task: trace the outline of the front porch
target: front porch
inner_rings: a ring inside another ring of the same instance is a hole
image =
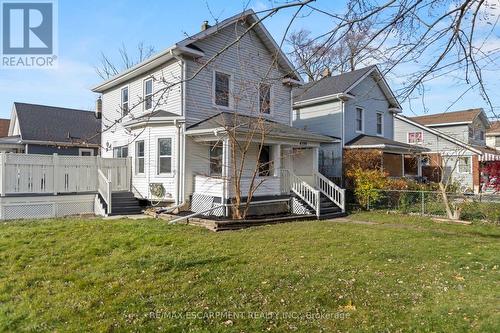
[[[297,214],[307,214],[319,217],[334,211],[344,212],[343,190],[318,172],[318,155],[320,143],[334,139],[279,124],[273,123],[273,131],[267,131],[265,137],[259,134],[250,136],[239,128],[237,133],[227,133],[226,127],[216,126],[197,126],[186,131],[188,147],[198,152],[198,158],[191,158],[192,163],[199,166],[190,176],[193,180],[187,182],[193,187],[190,197],[190,210],[197,214],[229,217],[238,200],[244,205],[249,202],[248,216],[262,216],[288,213]],[[200,156],[203,151],[207,151],[207,157]],[[198,165],[203,163],[204,167]]]

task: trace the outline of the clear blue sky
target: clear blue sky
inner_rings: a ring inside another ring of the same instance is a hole
[[[96,96],[89,89],[100,81],[94,70],[101,52],[114,57],[118,55],[117,50],[123,43],[131,50],[142,41],[160,51],[181,39],[187,34],[192,34],[198,31],[203,20],[208,20],[213,24],[213,17],[224,18],[235,14],[248,7],[257,11],[272,7],[272,1],[264,0],[245,1],[241,0],[222,1],[216,0],[193,0],[175,1],[91,0],[81,1],[59,0],[58,8],[59,12],[59,67],[55,70],[10,70],[0,69],[0,117],[8,118],[14,101],[87,109],[93,109]],[[426,93],[427,105],[431,113],[444,111],[463,91],[452,78],[441,78],[438,82],[432,83]],[[326,17],[310,16],[300,18],[292,28],[297,29],[304,27],[316,33],[324,32],[330,24]],[[266,21],[265,25],[279,42],[288,21],[294,11],[288,10]],[[476,91],[471,91],[452,108],[487,107]],[[489,86],[497,91],[493,94],[495,106],[500,106],[500,87],[497,83],[500,71],[486,73],[486,80],[496,81]],[[344,5],[343,1],[318,0],[315,5],[324,9],[341,11]],[[413,104],[413,111],[405,110],[407,114],[423,113],[422,106],[416,100]],[[398,86],[398,80],[387,78],[394,89]],[[495,41],[500,41],[500,33],[496,30]]]

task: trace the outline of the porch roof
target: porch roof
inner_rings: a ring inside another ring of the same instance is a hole
[[[254,130],[259,131],[256,127],[251,127],[258,122],[263,123],[263,130],[269,137],[276,138],[283,138],[302,141],[308,141],[329,143],[338,141],[340,139],[311,132],[296,128],[264,118],[239,114],[232,112],[220,112],[220,113],[188,127],[186,133],[188,135],[196,135],[213,134],[217,132],[224,132],[235,129],[239,132],[244,133],[248,133]]]
[[[494,149],[489,147],[481,146],[474,146],[476,145],[472,146],[482,152],[482,155],[479,156],[479,160],[483,162],[498,161],[500,161],[500,150]]]
[[[380,149],[384,151],[412,152],[412,153],[429,151],[429,149],[416,145],[408,144],[400,142],[390,139],[384,137],[365,135],[360,135],[355,138],[347,143],[346,142],[345,148],[352,149]]]
[[[126,127],[128,127],[139,124],[147,123],[149,124],[154,123],[158,123],[171,122],[175,119],[180,119],[181,117],[180,115],[170,112],[163,110],[155,110],[157,111],[150,112],[136,118],[125,121],[123,125]]]

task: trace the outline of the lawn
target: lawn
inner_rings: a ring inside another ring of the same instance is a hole
[[[402,331],[437,332],[498,332],[500,328],[500,276],[499,272],[500,228],[486,225],[457,225],[437,224],[425,218],[370,213],[352,215],[351,220],[370,221],[377,223],[300,222],[254,228],[232,232],[213,233],[202,228],[181,225],[172,227],[160,220],[130,220],[66,219],[0,223],[0,331],[139,331],[162,330],[170,332],[244,332],[277,331],[319,332],[345,331],[398,332]]]

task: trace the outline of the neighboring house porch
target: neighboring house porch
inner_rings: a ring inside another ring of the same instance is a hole
[[[386,138],[376,136],[360,135],[345,145],[345,149],[351,150],[376,151],[380,156],[380,165],[382,170],[387,173],[389,177],[402,177],[420,179],[423,177],[423,167],[425,163],[425,153],[428,149],[418,146],[403,143]]]

